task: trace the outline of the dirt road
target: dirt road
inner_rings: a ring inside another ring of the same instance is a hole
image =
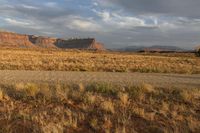
[[[50,71],[16,71],[4,70],[0,70],[0,82],[6,83],[25,82],[50,82],[52,83],[57,82],[68,83],[73,82],[77,83],[98,82],[112,82],[122,84],[131,83],[135,84],[148,83],[158,87],[174,87],[195,88],[200,88],[200,75],[190,75],[172,74],[168,74],[136,73],[124,73],[94,72],[72,72]]]

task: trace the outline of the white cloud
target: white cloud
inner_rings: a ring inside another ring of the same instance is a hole
[[[23,8],[36,10],[39,8],[37,7],[36,7],[28,5],[23,4],[21,5]]]
[[[9,18],[5,18],[4,20],[8,23],[12,25],[21,26],[27,26],[31,24],[28,22],[18,20]]]
[[[103,21],[107,22],[111,20],[110,12],[104,11],[100,12],[94,9],[91,10],[97,14],[97,16],[101,17]]]
[[[97,2],[93,2],[94,7],[95,6],[98,6],[98,3]]]
[[[149,25],[145,24],[145,20],[135,17],[129,16],[123,16],[116,13],[112,13],[113,17],[113,20],[117,20],[116,23],[120,26],[125,28],[128,27],[126,28],[133,27],[137,27],[141,26],[139,27],[145,27]]]
[[[143,32],[142,30],[143,33],[145,29],[149,30],[150,29],[158,29],[162,32],[164,33],[169,32],[173,30],[175,30],[179,28],[183,28],[185,27],[185,23],[183,26],[184,21],[187,25],[189,23],[187,19],[183,19],[182,17],[181,22],[176,18],[169,18],[162,16],[162,18],[159,17],[161,16],[154,16],[144,15],[136,16],[124,15],[124,13],[119,11],[108,11],[104,10],[98,11],[96,9],[92,9],[92,11],[102,20],[97,20],[101,22],[102,27],[106,27],[106,31],[114,31],[119,29],[127,31],[128,30],[132,30],[136,29],[137,31],[139,30],[135,28],[143,28]],[[199,24],[200,23],[199,19],[198,21],[197,19],[195,24]],[[192,24],[194,25],[194,20]],[[191,26],[191,23],[190,24]]]
[[[46,6],[52,8],[57,7],[59,5],[55,2],[47,2],[43,4]]]
[[[153,25],[147,24],[146,24],[144,19],[137,17],[121,15],[120,13],[116,12],[102,11],[98,11],[94,9],[91,10],[96,14],[96,15],[100,17],[105,24],[108,25],[112,26],[112,28],[122,28],[127,29],[137,27],[149,27]]]
[[[101,30],[100,29],[100,26],[94,21],[90,19],[84,19],[80,17],[71,17],[71,19],[69,23],[68,25],[67,23],[67,27],[71,29],[79,30],[84,31],[88,31],[92,32]]]
[[[56,7],[57,5],[57,3],[55,2],[46,2],[44,5],[48,7]]]
[[[103,7],[112,7],[113,5],[113,3],[109,0],[93,0],[94,2]]]
[[[50,20],[50,23],[54,23],[54,24],[62,26],[69,29],[74,30],[88,32],[101,32],[102,30],[101,25],[91,18],[89,18],[73,15],[65,15],[67,16],[58,17]]]
[[[43,26],[41,26],[33,22],[24,20],[25,19],[18,19],[8,18],[4,18],[4,21],[8,24],[12,26],[14,26],[26,28],[37,29],[38,30],[43,29]]]

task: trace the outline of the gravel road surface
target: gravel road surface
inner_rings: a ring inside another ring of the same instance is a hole
[[[30,82],[39,83],[48,82],[52,83],[56,82],[69,83],[73,82],[74,83],[78,83],[99,82],[109,82],[114,83],[125,84],[129,83],[136,84],[146,83],[151,84],[157,87],[175,87],[180,88],[178,87],[187,88],[200,88],[200,74],[196,75],[191,75],[173,74],[169,74],[147,73],[123,73],[101,72],[72,72],[50,71],[32,71],[0,70],[0,83],[5,83]]]

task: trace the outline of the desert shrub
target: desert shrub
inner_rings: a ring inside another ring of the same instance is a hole
[[[146,92],[145,88],[138,86],[132,86],[127,88],[127,92],[129,93],[130,98],[135,99],[140,99],[141,100],[144,96],[144,95]]]
[[[118,98],[119,98],[122,104],[123,105],[127,105],[128,101],[129,101],[129,97],[127,93],[125,93],[119,92],[118,94]]]
[[[135,107],[136,108],[132,108],[134,109],[132,110],[134,114],[140,117],[144,117],[145,116],[145,112],[143,108]]]
[[[165,130],[157,126],[149,126],[148,128],[147,126],[146,132],[153,133],[165,133]]]
[[[86,90],[90,92],[94,92],[104,94],[116,96],[117,92],[116,88],[111,84],[107,83],[95,83],[88,85],[86,89]]]
[[[199,58],[200,56],[200,47],[198,50],[197,48],[196,54]]]
[[[96,100],[96,96],[94,95],[90,92],[89,92],[85,94],[83,99],[84,101],[84,103],[90,104],[94,104]]]
[[[106,101],[103,101],[100,106],[102,110],[103,109],[105,112],[110,113],[114,113],[115,111],[114,105],[112,101],[110,100]]]
[[[192,98],[191,94],[189,94],[191,93],[187,91],[182,89],[173,89],[171,93],[171,99],[185,102],[189,102]]]
[[[17,100],[19,100],[27,97],[26,93],[24,89],[24,85],[23,88],[16,88],[16,85],[6,85],[4,86],[3,86],[5,91],[8,96]]]
[[[27,96],[30,96],[35,97],[39,91],[39,87],[35,84],[29,83],[24,86],[25,87],[24,90]]]
[[[38,93],[38,99],[40,97],[46,99],[51,99],[53,94],[52,93],[50,86],[51,85],[46,84],[42,84],[41,86],[40,84],[40,89]]]
[[[90,120],[89,124],[92,129],[97,130],[99,127],[98,123],[98,119],[94,118]]]
[[[1,88],[0,89],[0,102],[3,98],[3,92]]]
[[[13,98],[17,100],[24,99],[28,97],[34,97],[38,94],[39,90],[39,89],[38,85],[31,83],[18,83],[10,85],[5,85],[3,86],[4,90],[8,96]]]

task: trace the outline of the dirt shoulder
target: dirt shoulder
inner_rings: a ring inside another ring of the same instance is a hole
[[[173,74],[169,74],[147,73],[123,73],[101,72],[73,72],[51,71],[32,71],[4,70],[0,70],[0,77],[1,81],[0,82],[4,83],[27,82],[33,82],[40,83],[46,82],[55,83],[59,82],[64,83],[80,83],[103,82],[123,84],[136,84],[147,83],[155,86],[156,87],[167,87],[188,88],[193,88],[200,87],[200,75],[198,74],[193,75]]]

